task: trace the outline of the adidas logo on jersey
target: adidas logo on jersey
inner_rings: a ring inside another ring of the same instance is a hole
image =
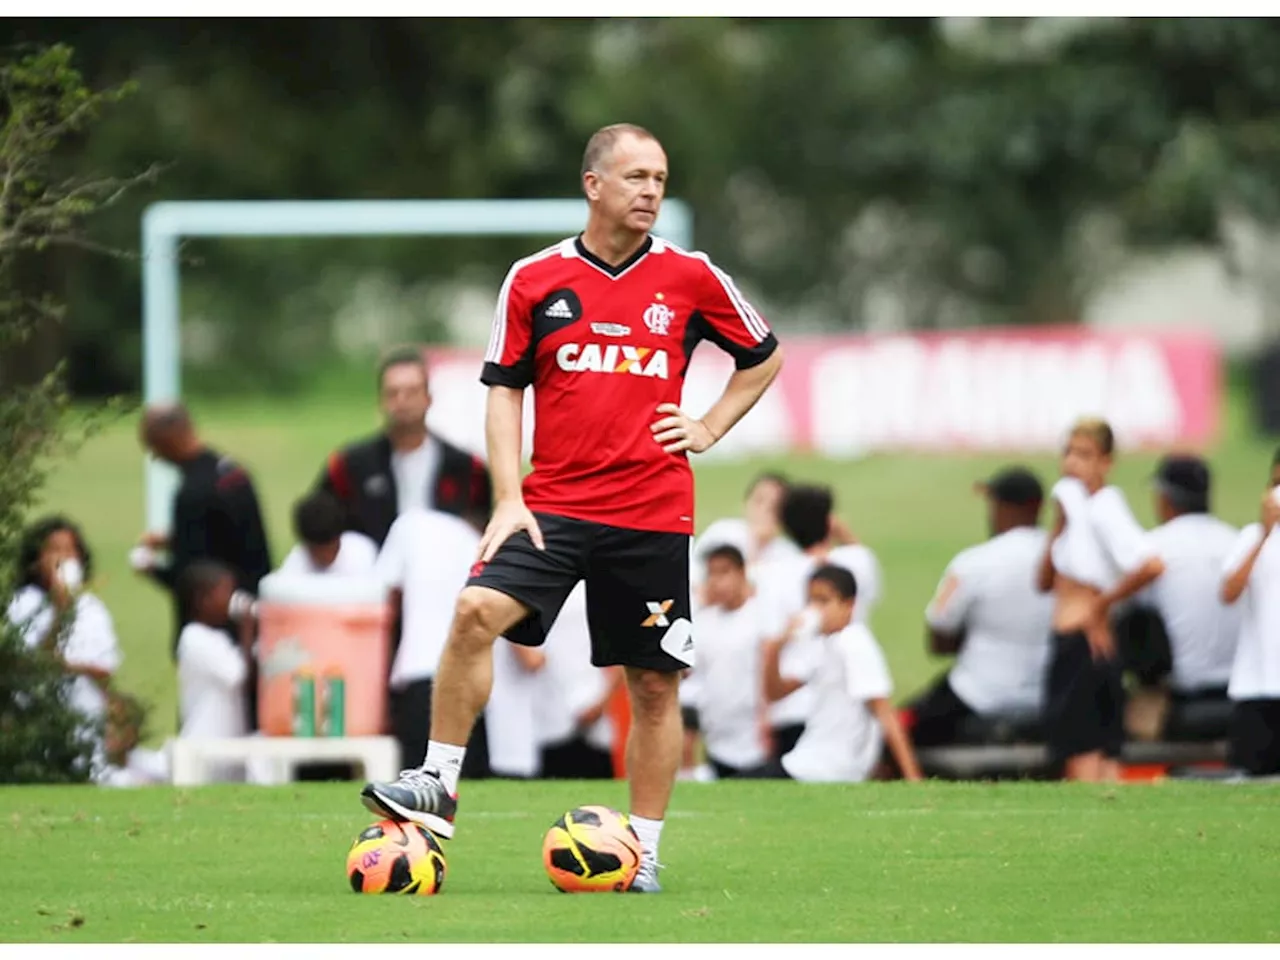
[[[565,299],[560,298],[545,309],[545,316],[555,319],[573,319],[573,311]]]
[[[566,372],[628,373],[639,376],[656,377],[665,380],[669,378],[669,362],[667,352],[662,349],[642,348],[629,345],[609,344],[605,346],[595,343],[580,344],[567,342],[558,348],[556,355],[557,365]]]

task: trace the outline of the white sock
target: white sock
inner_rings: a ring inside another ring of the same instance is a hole
[[[657,863],[659,843],[664,821],[650,819],[638,816],[632,814],[630,821],[642,845],[642,860],[649,862]]]
[[[450,794],[456,794],[462,765],[466,754],[466,747],[430,740],[428,746],[424,767],[433,768],[439,772],[442,781]]]

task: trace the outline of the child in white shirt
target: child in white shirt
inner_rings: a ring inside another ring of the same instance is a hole
[[[378,545],[364,534],[344,529],[345,517],[342,504],[330,493],[321,489],[296,502],[293,512],[293,527],[298,542],[293,546],[279,569],[279,573],[296,574],[355,576],[372,576],[378,553]]]
[[[706,575],[704,581],[706,605],[699,608],[696,615],[698,661],[691,674],[697,679],[695,704],[707,759],[718,778],[741,777],[763,766],[768,759],[770,742],[767,708],[758,679],[761,644],[767,635],[758,602],[752,595],[745,557],[736,546],[726,544],[710,549],[705,558]]]
[[[1275,530],[1280,521],[1280,450],[1272,462],[1270,486],[1262,500],[1260,521],[1244,528],[1225,563],[1222,600],[1230,605],[1243,601],[1239,639],[1228,688],[1228,695],[1234,704],[1229,730],[1229,759],[1232,765],[1250,775],[1272,775],[1280,773],[1280,537]]]
[[[1055,526],[1041,559],[1037,586],[1054,597],[1052,651],[1046,682],[1044,722],[1050,758],[1067,779],[1088,781],[1117,780],[1124,735],[1124,693],[1121,668],[1110,624],[1110,610],[1157,579],[1165,567],[1132,513],[1122,491],[1108,482],[1115,449],[1114,432],[1104,420],[1083,417],[1070,428],[1062,459],[1062,477],[1051,490],[1057,511]]]
[[[854,610],[858,586],[852,573],[845,568],[825,563],[811,574],[808,585],[809,606],[793,623],[784,638],[767,642],[763,648],[765,695],[771,700],[781,699],[808,681],[814,689],[813,711],[795,747],[766,769],[767,775],[805,781],[862,781],[871,778],[885,743],[906,780],[920,780],[921,775],[912,745],[891,702],[892,683],[882,651],[866,625],[855,621]],[[806,677],[783,676],[779,668],[780,653],[787,642],[816,634],[823,650]]]
[[[249,675],[252,622],[248,617],[241,621],[238,642],[226,632],[232,595],[236,588],[235,575],[230,568],[216,561],[200,560],[185,568],[179,579],[179,594],[194,618],[182,629],[177,646],[180,727],[179,738],[218,738],[244,736],[248,733],[246,681]],[[242,770],[233,765],[222,765],[210,778],[216,780],[242,779]]]

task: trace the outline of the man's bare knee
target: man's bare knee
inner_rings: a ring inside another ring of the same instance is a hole
[[[472,586],[464,588],[459,595],[455,606],[453,638],[469,645],[490,645],[499,636],[521,620],[528,613],[523,604],[508,595],[489,588]]]
[[[669,713],[678,710],[678,674],[634,668],[628,668],[627,673],[628,686],[633,707],[633,713],[638,722],[661,722]]]

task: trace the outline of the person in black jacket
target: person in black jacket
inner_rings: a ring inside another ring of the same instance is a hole
[[[483,461],[429,433],[425,419],[431,403],[427,365],[420,349],[406,346],[387,353],[378,367],[379,405],[385,422],[382,432],[350,444],[330,455],[315,486],[334,495],[345,507],[346,529],[369,536],[381,549],[396,518],[412,508],[427,508],[458,516],[482,532],[488,524],[492,503],[491,472]],[[488,776],[487,737],[482,716],[473,731],[468,775],[477,778]],[[391,632],[392,660],[399,645],[403,622],[402,612],[397,603]]]
[[[199,437],[188,411],[181,403],[151,404],[145,409],[141,426],[141,442],[152,455],[177,467],[182,477],[173,502],[170,533],[146,532],[140,539],[140,549],[135,551],[134,566],[173,593],[175,614],[174,653],[180,631],[193,616],[181,601],[176,586],[184,570],[195,560],[216,560],[227,564],[235,573],[238,590],[255,595],[260,579],[272,570],[268,541],[257,495],[249,474],[235,461],[206,446]],[[256,729],[256,697],[249,697],[250,729]],[[153,553],[167,550],[168,563],[158,563]]]
[[[386,355],[378,369],[379,400],[385,428],[376,435],[352,443],[330,455],[315,485],[335,495],[345,508],[347,529],[367,535],[381,547],[396,517],[412,507],[433,509],[459,516],[483,531],[488,521],[492,498],[490,472],[483,461],[429,433],[425,418],[431,402],[426,362],[418,348],[400,348]]]

